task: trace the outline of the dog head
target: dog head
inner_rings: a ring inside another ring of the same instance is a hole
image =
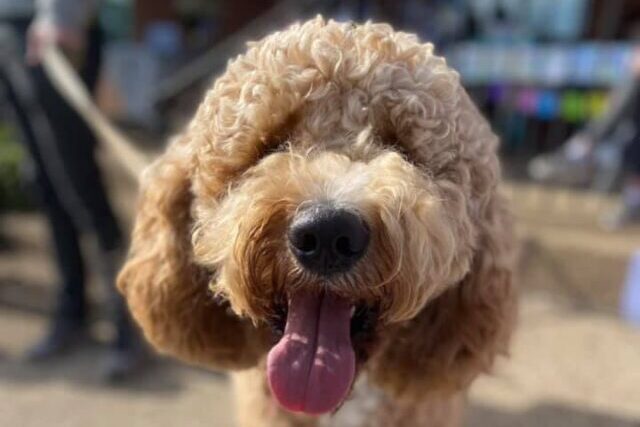
[[[495,355],[504,352],[514,309],[510,281],[510,219],[496,191],[499,175],[495,137],[462,88],[457,74],[412,35],[394,32],[389,26],[340,24],[317,19],[269,36],[235,59],[209,92],[187,130],[147,172],[130,257],[118,282],[149,339],[161,349],[195,362],[224,367],[246,367],[266,360],[268,379],[275,398],[289,410],[317,414],[334,410],[346,397],[357,371],[368,370],[372,378],[391,392],[415,396],[431,391],[465,388],[478,372],[488,369]]]

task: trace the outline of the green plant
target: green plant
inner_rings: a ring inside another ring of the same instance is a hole
[[[29,200],[21,183],[21,177],[20,170],[25,157],[24,148],[19,143],[14,131],[8,124],[0,122],[0,210],[22,210],[30,207]]]

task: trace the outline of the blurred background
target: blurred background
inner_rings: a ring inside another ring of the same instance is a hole
[[[511,198],[519,222],[518,282],[521,294],[521,316],[510,359],[499,362],[495,375],[477,380],[471,391],[467,426],[640,426],[640,33],[640,1],[632,0],[145,0],[57,1],[0,0],[0,426],[179,425],[233,426],[233,404],[226,377],[149,355],[129,324],[113,289],[113,277],[122,256],[135,203],[136,183],[116,152],[95,141],[81,119],[57,92],[42,69],[41,44],[51,40],[62,46],[103,113],[149,157],[160,151],[168,138],[192,115],[206,88],[245,44],[291,22],[319,14],[339,20],[384,21],[436,44],[436,51],[460,72],[462,82],[500,135],[506,194]]]

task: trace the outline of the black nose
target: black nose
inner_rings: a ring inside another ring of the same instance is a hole
[[[347,210],[326,205],[315,205],[300,212],[294,219],[289,230],[289,238],[291,250],[303,267],[318,274],[328,274],[347,271],[365,254],[369,241],[369,229],[366,223],[359,215]]]

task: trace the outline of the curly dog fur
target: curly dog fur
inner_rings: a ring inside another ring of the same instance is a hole
[[[497,139],[461,86],[458,74],[415,37],[381,24],[342,24],[317,18],[266,37],[233,61],[207,94],[190,125],[145,172],[130,254],[117,282],[147,339],[159,350],[194,364],[232,371],[241,426],[337,425],[342,426],[454,426],[460,422],[466,389],[477,375],[489,370],[496,356],[506,353],[515,313],[515,294],[511,284],[513,244],[510,212],[497,190],[501,172],[496,154]],[[273,323],[279,302],[295,289],[323,289],[328,281],[304,270],[292,256],[286,242],[287,228],[295,213],[313,201],[327,201],[356,209],[372,227],[370,249],[351,271],[330,277],[330,288],[342,298],[377,308],[364,337],[353,336],[358,374],[351,395],[334,415],[316,418],[288,413],[273,402],[265,377],[265,356],[274,343]]]

